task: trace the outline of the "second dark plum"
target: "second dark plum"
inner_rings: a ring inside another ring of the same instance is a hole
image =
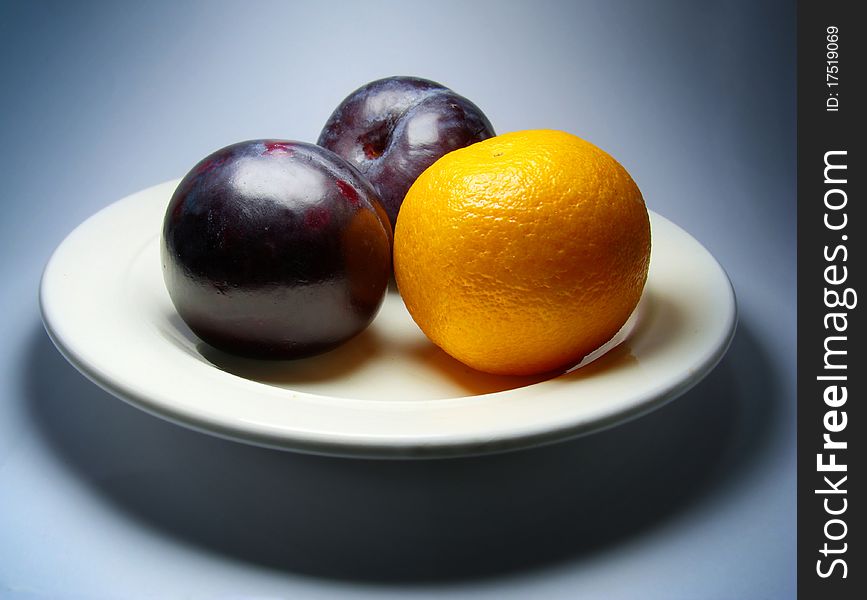
[[[337,108],[328,120],[319,137],[318,144],[334,152],[355,165],[373,184],[394,227],[400,206],[410,186],[424,170],[445,154],[496,135],[490,122],[476,105],[443,85],[428,80],[411,77],[392,77],[372,82],[354,91]]]

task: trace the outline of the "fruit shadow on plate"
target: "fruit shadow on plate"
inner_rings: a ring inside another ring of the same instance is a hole
[[[671,314],[670,305],[662,299],[645,295],[634,314],[615,337],[576,365],[555,371],[532,376],[501,376],[479,372],[457,361],[425,338],[420,332],[415,336],[395,336],[385,327],[378,327],[376,323],[348,342],[329,352],[309,358],[293,360],[258,360],[231,355],[198,340],[175,314],[166,316],[178,336],[190,343],[190,354],[225,372],[245,379],[283,388],[342,397],[359,398],[357,390],[365,388],[360,382],[378,378],[380,384],[366,387],[374,395],[363,399],[400,399],[429,400],[494,393],[524,387],[557,377],[582,378],[624,367],[636,361],[628,340],[652,322],[663,319],[672,330],[677,327],[677,315]],[[399,388],[400,392],[390,392],[389,386]]]

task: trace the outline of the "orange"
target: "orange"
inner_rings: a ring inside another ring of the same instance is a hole
[[[445,155],[420,175],[407,194],[397,217],[394,241],[394,268],[399,291],[413,319],[427,336],[450,355],[473,368],[490,373],[522,375],[542,373],[571,366],[611,338],[621,328],[639,301],[647,276],[651,246],[648,214],[640,190],[625,169],[612,157],[594,145],[566,132],[534,129],[501,135]]]

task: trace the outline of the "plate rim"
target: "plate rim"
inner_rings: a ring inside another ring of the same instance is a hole
[[[724,267],[701,243],[675,223],[648,208],[651,217],[662,219],[687,236],[705,252],[719,271],[726,285],[727,297],[723,340],[676,383],[644,391],[637,395],[638,400],[619,410],[605,412],[600,418],[564,420],[555,426],[544,426],[491,436],[478,432],[474,435],[448,433],[424,436],[376,436],[338,432],[319,433],[293,431],[288,437],[285,430],[270,432],[259,424],[253,429],[230,425],[218,419],[210,419],[205,411],[192,414],[177,407],[155,402],[103,372],[100,367],[77,355],[73,345],[64,340],[52,324],[53,319],[46,296],[51,268],[69,239],[106,211],[118,205],[155,192],[159,188],[176,185],[179,180],[175,179],[146,188],[112,202],[90,216],[69,232],[51,254],[42,272],[39,287],[39,309],[46,332],[61,355],[87,379],[108,393],[152,415],[196,431],[239,442],[265,447],[313,454],[359,458],[441,458],[489,454],[534,447],[573,438],[603,430],[632,420],[659,408],[683,394],[700,382],[723,358],[731,345],[738,324],[738,306],[734,287]],[[324,399],[347,400],[331,396],[317,395]],[[297,394],[316,395],[297,390]],[[511,390],[492,394],[505,394]]]

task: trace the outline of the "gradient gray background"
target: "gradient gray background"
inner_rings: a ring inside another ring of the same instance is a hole
[[[263,2],[93,3],[3,2],[0,6],[0,215],[0,597],[106,597],[441,597],[444,593],[485,598],[792,598],[795,584],[795,241],[794,2],[469,2],[405,3],[370,0],[362,3]],[[479,104],[500,132],[539,127],[569,130],[607,149],[633,173],[650,207],[687,229],[719,259],[732,278],[739,300],[740,326],[731,351],[712,375],[684,397],[649,416],[601,434],[536,450],[483,458],[417,463],[352,461],[293,455],[213,439],[152,418],[99,391],[64,362],[41,329],[36,298],[40,271],[55,246],[83,219],[122,196],[182,174],[203,155],[230,142],[262,136],[313,140],[335,104],[359,84],[391,74],[414,74],[443,82]]]

